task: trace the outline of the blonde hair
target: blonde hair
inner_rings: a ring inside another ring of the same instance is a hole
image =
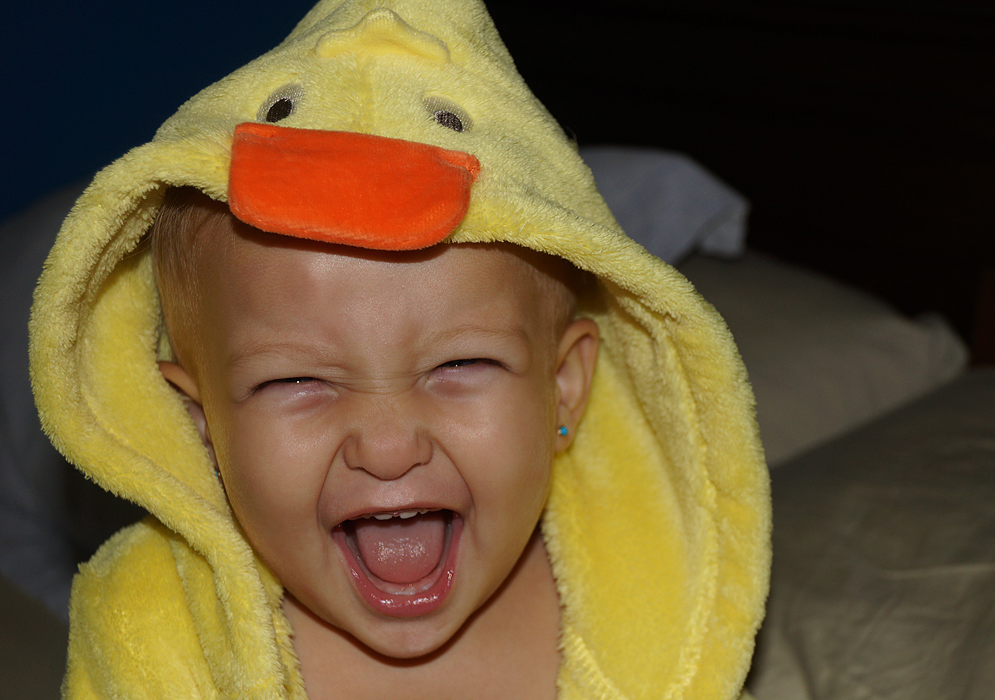
[[[233,217],[226,204],[212,199],[194,187],[174,187],[167,190],[164,200],[148,233],[165,328],[175,359],[189,369],[188,363],[195,360],[196,346],[189,343],[194,336],[198,314],[198,301],[202,292],[201,275],[197,267],[206,246],[217,243],[219,235],[230,238],[234,231],[232,224]]]

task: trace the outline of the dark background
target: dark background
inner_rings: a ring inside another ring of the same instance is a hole
[[[995,361],[995,2],[872,0],[731,0],[588,2],[581,0],[492,0],[490,10],[523,75],[540,98],[581,143],[618,142],[653,145],[689,153],[753,201],[749,245],[845,279],[882,296],[906,313],[943,312],[973,346],[975,361]],[[258,2],[83,3],[61,1],[24,4],[5,11],[3,34],[2,185],[1,217],[11,214],[52,188],[80,179],[151,137],[156,127],[188,96],[278,43],[310,7],[310,1]]]

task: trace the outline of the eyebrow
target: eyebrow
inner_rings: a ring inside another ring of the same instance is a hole
[[[481,326],[472,323],[468,323],[441,330],[426,337],[427,344],[442,343],[460,339],[461,337],[473,335],[520,341],[531,351],[533,346],[529,335],[522,326],[507,328],[497,328]]]
[[[444,329],[424,337],[424,345],[459,341],[462,337],[473,336],[491,337],[497,340],[509,340],[519,342],[523,345],[531,358],[534,348],[534,343],[523,327],[517,326],[510,328],[495,328],[470,323]],[[304,347],[294,342],[275,342],[273,343],[253,343],[241,348],[231,356],[227,362],[229,369],[235,370],[261,358],[269,356],[280,356],[285,358],[315,361],[320,354],[310,347]]]
[[[315,359],[315,353],[295,343],[287,342],[277,342],[275,343],[253,343],[241,348],[229,358],[227,364],[230,369],[237,369],[255,360],[269,356],[279,356],[310,360]]]

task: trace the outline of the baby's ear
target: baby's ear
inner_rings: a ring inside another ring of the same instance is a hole
[[[574,430],[583,414],[590,392],[599,346],[599,330],[597,325],[592,319],[580,318],[572,321],[568,326],[559,343],[557,356],[556,379],[559,395],[559,402],[557,408],[557,450],[565,449],[573,439]]]
[[[191,399],[199,405],[201,400],[199,389],[192,377],[182,366],[174,362],[166,361],[158,361],[158,368],[165,379],[169,383],[182,394]]]
[[[183,367],[176,363],[167,361],[159,361],[158,366],[163,376],[182,396],[185,406],[210,454],[212,461],[215,461],[213,446],[198,386],[191,376]]]

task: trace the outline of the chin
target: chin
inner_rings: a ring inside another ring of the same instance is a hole
[[[439,621],[410,619],[404,620],[396,620],[372,626],[362,626],[362,633],[353,635],[356,640],[380,656],[398,660],[414,660],[434,654],[449,644],[459,633],[465,621],[459,624],[451,623],[440,626]]]

